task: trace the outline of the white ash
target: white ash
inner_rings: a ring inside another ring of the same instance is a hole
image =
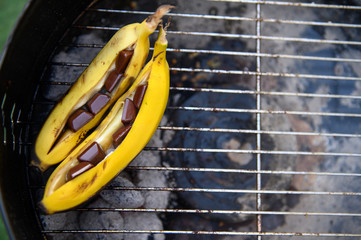
[[[163,225],[161,221],[155,213],[150,213],[130,212],[124,212],[122,214],[124,221],[124,229],[129,230],[163,230]],[[124,234],[123,240],[148,240],[150,235],[153,235],[152,234],[145,234]],[[154,234],[152,239],[159,240],[164,240],[166,237],[162,234]]]
[[[95,209],[108,209],[112,208],[112,204],[104,200],[99,194],[91,201],[84,206],[84,208]]]
[[[112,186],[129,187],[135,187],[135,186],[132,182],[125,178],[121,176],[119,176],[114,179],[110,185],[109,184],[110,189],[105,189],[100,192],[100,196],[107,202],[111,204],[113,207],[118,208],[137,208],[141,207],[144,203],[144,198],[141,193],[140,191],[132,190],[117,190],[111,189]]]
[[[67,212],[57,213],[50,215],[40,215],[40,220],[45,231],[46,230],[74,230],[78,229],[79,224],[78,223],[78,212],[76,211],[69,211]],[[56,240],[69,240],[73,239],[77,237],[78,236],[72,233],[68,233],[66,234],[53,234],[51,235],[51,239]]]
[[[81,213],[79,219],[80,229],[85,230],[100,230],[104,229],[111,230],[115,230],[122,229],[124,225],[124,221],[122,215],[117,211],[87,211]],[[104,233],[92,233],[88,234],[83,234],[82,237],[84,239],[119,239],[119,236],[114,234]]]
[[[90,62],[94,59],[97,54],[101,49],[99,48],[65,48],[60,52],[53,57],[53,61],[56,62],[62,62],[81,63],[85,63]],[[102,42],[102,41],[97,34],[93,33],[90,33],[86,34],[80,35],[74,43],[75,44],[79,43],[84,44],[92,44],[96,42]]]
[[[77,223],[78,222],[74,221],[77,217],[77,213],[74,211],[67,211],[69,212],[55,213],[57,214],[47,215],[40,215],[40,220],[43,224],[44,230],[49,230],[76,229],[77,227]]]
[[[139,173],[137,173],[136,183],[138,187],[167,187],[165,174],[159,173],[159,171],[139,171]],[[146,208],[165,208],[168,204],[169,192],[165,191],[144,191],[143,193],[144,199],[145,197],[144,206]],[[143,155],[145,155],[146,156],[150,154],[149,153]]]
[[[99,48],[69,48],[65,47],[55,55],[52,60],[53,62],[64,63],[90,63],[100,50]],[[52,65],[49,78],[49,82],[63,82],[74,83],[81,74],[86,68],[80,67],[76,68],[72,67],[67,67],[67,71],[64,71],[64,67],[56,65]],[[49,84],[45,84],[41,87],[42,91],[41,92],[42,96],[49,100],[55,101],[59,101],[66,92],[70,87],[70,85]],[[75,43],[88,43],[101,42],[101,39],[94,33],[80,35]]]
[[[87,211],[82,213],[81,213],[79,218],[80,226],[81,229],[89,230],[94,229],[107,229],[114,230],[122,228],[124,224],[123,223],[123,219],[120,213],[116,211]]]

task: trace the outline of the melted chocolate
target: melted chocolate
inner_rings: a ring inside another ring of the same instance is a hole
[[[71,180],[85,172],[93,167],[94,167],[94,165],[88,162],[80,162],[80,163],[72,168],[68,171],[67,179],[68,181]]]
[[[113,143],[114,147],[116,147],[120,145],[120,144],[124,139],[130,130],[131,129],[131,125],[125,125],[127,126],[123,126],[114,133],[112,137],[113,139]]]
[[[142,103],[146,90],[148,85],[146,84],[141,84],[143,85],[139,85],[136,90],[133,100],[134,104],[137,109],[139,109]]]
[[[85,125],[93,118],[93,115],[90,113],[84,110],[80,109],[78,109],[70,116],[68,120],[68,124],[67,124],[70,129],[75,132],[82,128]]]
[[[129,124],[133,122],[134,122],[137,112],[137,110],[132,100],[131,100],[127,98],[125,100],[122,117],[121,120],[122,121],[124,125]]]
[[[115,87],[120,81],[123,76],[123,74],[121,73],[119,73],[115,70],[114,70],[110,72],[105,82],[105,87],[106,89],[109,93],[112,92]]]
[[[82,162],[89,162],[93,164],[93,165],[97,165],[99,162],[105,158],[105,154],[100,146],[97,142],[94,142],[78,156],[78,160]]]
[[[107,104],[110,99],[110,97],[109,96],[105,94],[97,93],[92,98],[87,104],[87,106],[91,113],[95,115],[101,111],[103,107]]]
[[[128,65],[131,58],[134,52],[134,50],[122,50],[118,55],[116,59],[116,69],[118,73],[124,73],[125,70]]]

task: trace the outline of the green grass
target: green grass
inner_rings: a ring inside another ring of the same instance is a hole
[[[3,240],[8,240],[9,238],[7,234],[7,232],[2,220],[1,218],[0,221],[0,239]]]
[[[14,25],[22,10],[27,0],[0,0],[0,52],[2,52],[6,42],[12,29],[13,29]],[[0,240],[8,240],[9,238],[1,217],[0,218]]]
[[[7,40],[10,33],[13,28],[15,23],[21,12],[27,0],[0,0],[0,49],[2,50]]]

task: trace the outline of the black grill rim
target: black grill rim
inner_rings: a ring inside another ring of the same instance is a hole
[[[17,110],[21,111],[22,117],[26,117],[29,113],[32,100],[35,90],[36,84],[40,78],[43,70],[56,45],[71,24],[92,1],[90,0],[81,0],[77,1],[69,0],[30,0],[26,5],[12,33],[2,54],[0,70],[0,93],[2,104],[2,111],[5,113],[0,116],[2,128],[0,130],[0,208],[10,239],[47,239],[42,234],[36,216],[30,193],[27,184],[27,164],[24,155],[19,153],[17,147],[14,148],[12,144],[6,144],[6,142],[18,141],[11,132],[12,127],[10,118],[12,109],[16,106]]]

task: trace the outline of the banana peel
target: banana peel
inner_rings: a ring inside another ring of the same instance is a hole
[[[139,73],[146,60],[149,50],[149,35],[154,32],[163,17],[173,6],[167,5],[163,5],[158,8],[156,12],[141,23],[136,23],[128,25],[120,29],[103,48],[77,80],[62,100],[57,104],[48,117],[43,126],[36,140],[33,157],[31,165],[38,167],[42,171],[44,171],[50,166],[60,162],[85,138],[89,131],[98,125],[107,109],[127,90]],[[115,68],[115,60],[118,54],[122,51],[130,48],[134,48],[134,53],[125,71],[124,76],[116,89],[111,92],[109,102],[104,106],[100,112],[96,114],[92,120],[75,132],[66,128],[66,122],[73,112],[82,106],[96,93],[103,87],[106,78],[111,70]]]
[[[154,49],[153,56],[143,69],[134,83],[126,93],[120,97],[104,120],[100,124],[54,171],[50,177],[46,185],[43,200],[39,203],[42,210],[48,214],[67,210],[73,208],[86,201],[97,193],[133,160],[146,145],[151,138],[160,122],[165,110],[167,104],[169,92],[169,68],[166,58],[166,49],[168,43],[166,39],[165,32],[161,27]],[[148,84],[143,101],[133,124],[129,132],[121,144],[116,149],[110,149],[110,142],[111,134],[122,125],[120,119],[126,98],[132,98],[137,87],[144,83]],[[70,180],[66,177],[69,170],[79,162],[77,158],[81,152],[89,146],[89,145],[95,141],[104,149],[110,151],[102,161],[90,169],[78,176]]]

